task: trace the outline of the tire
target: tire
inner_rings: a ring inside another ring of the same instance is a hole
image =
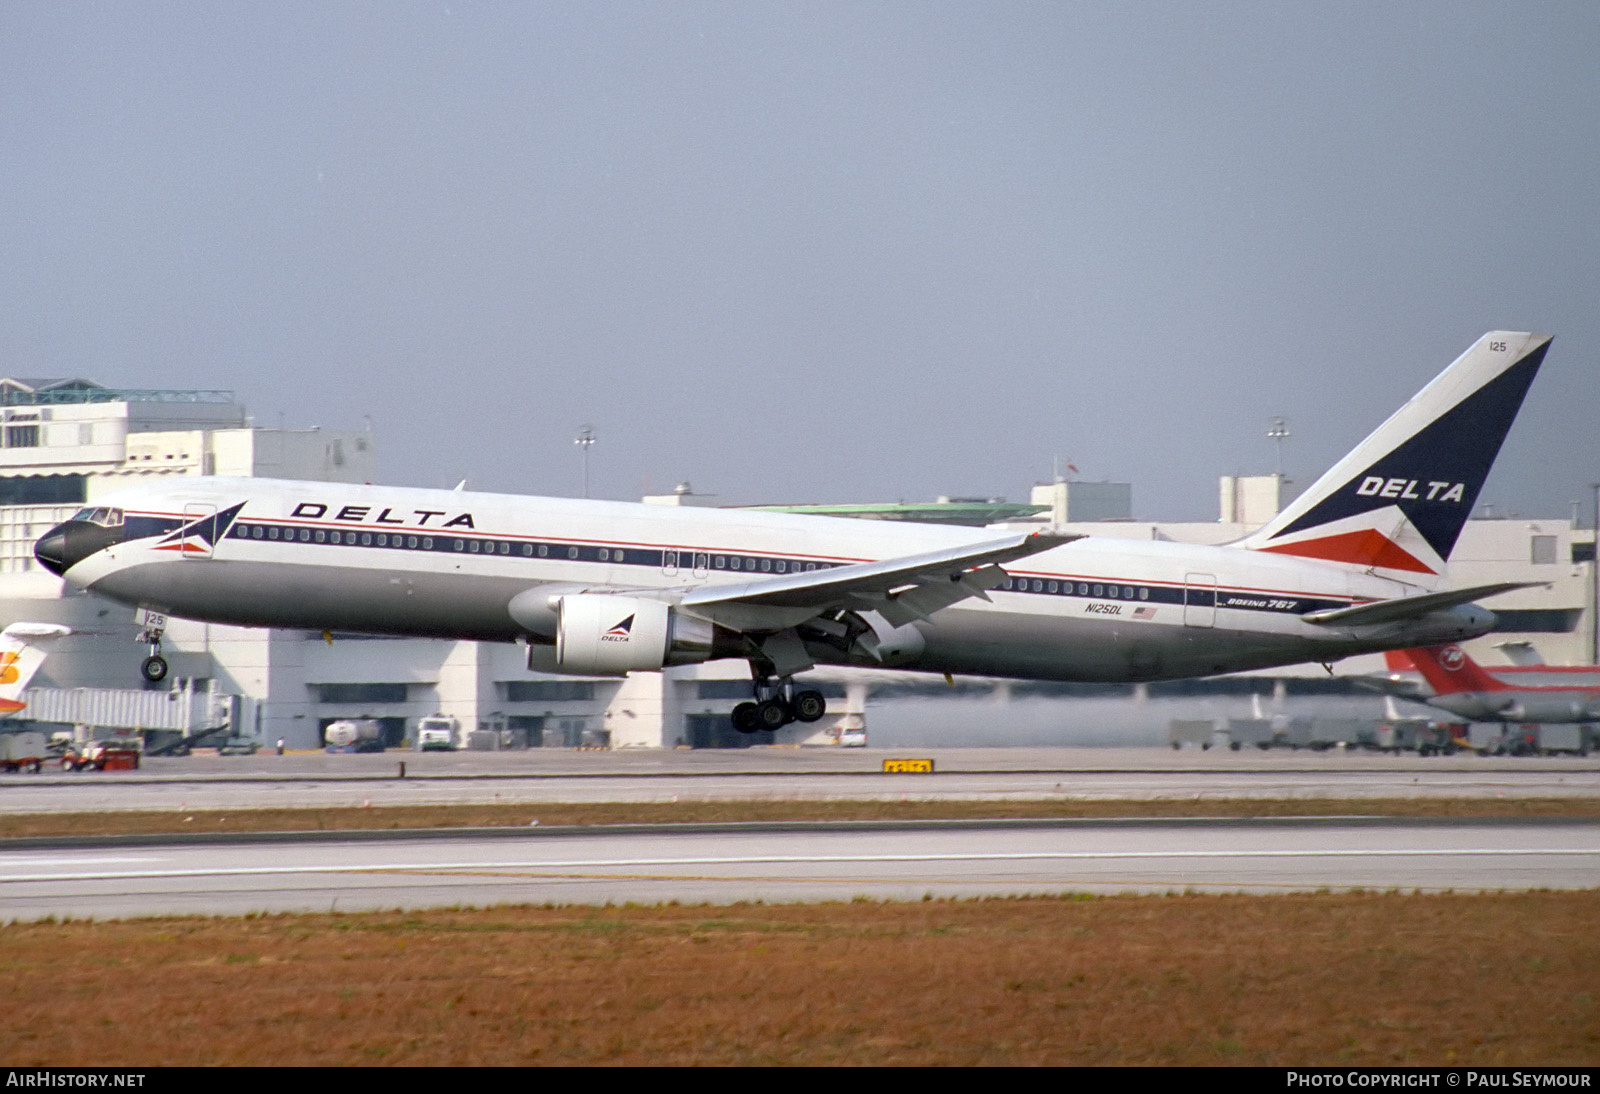
[[[796,720],[803,723],[814,723],[826,714],[826,701],[820,692],[813,690],[804,690],[794,696],[793,711]]]
[[[159,655],[152,655],[144,660],[141,665],[141,674],[145,680],[151,683],[158,683],[165,679],[169,670],[168,663]]]
[[[744,702],[735,706],[732,712],[731,719],[734,727],[738,732],[748,734],[757,732],[762,728],[758,715],[757,703],[751,702]]]
[[[761,730],[774,731],[781,728],[792,720],[788,708],[781,702],[774,700],[770,700],[757,705],[757,714]]]

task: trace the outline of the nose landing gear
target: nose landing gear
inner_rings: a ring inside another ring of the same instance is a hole
[[[739,703],[732,712],[732,723],[739,732],[749,734],[765,731],[774,731],[793,722],[811,723],[820,719],[826,712],[826,701],[821,693],[813,689],[795,690],[793,677],[776,678],[759,674],[754,680],[754,701]]]
[[[161,648],[162,629],[152,627],[145,630],[140,636],[139,641],[147,643],[149,648],[149,655],[141,662],[140,671],[144,679],[151,683],[158,683],[165,679],[169,670],[169,664],[162,655]]]

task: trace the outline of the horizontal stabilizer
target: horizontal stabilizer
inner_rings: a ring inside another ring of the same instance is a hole
[[[1505,582],[1475,587],[1409,596],[1333,609],[1327,609],[1304,614],[1301,618],[1310,623],[1332,626],[1362,626],[1386,624],[1419,618],[1432,612],[1444,610],[1484,598],[1523,588],[1540,586],[1547,583],[1533,582]]]
[[[63,637],[73,633],[71,628],[60,624],[18,621],[7,625],[0,634],[0,639],[13,639],[20,642],[24,642]]]

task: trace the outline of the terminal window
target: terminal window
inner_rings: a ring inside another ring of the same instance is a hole
[[[403,683],[347,683],[314,685],[319,701],[323,703],[402,703],[407,700],[407,685]]]
[[[0,505],[8,506],[25,505],[81,505],[86,499],[86,478],[80,475],[52,475],[48,476],[19,476],[0,479]]]

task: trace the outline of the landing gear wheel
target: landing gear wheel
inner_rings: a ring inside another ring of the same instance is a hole
[[[168,663],[161,655],[151,655],[144,660],[141,665],[141,673],[144,679],[152,683],[158,683],[165,679],[169,670]]]
[[[758,732],[762,727],[758,712],[758,705],[753,702],[743,702],[734,707],[731,717],[734,726],[737,731],[748,734]]]
[[[757,712],[761,730],[774,731],[787,724],[792,720],[788,709],[780,700],[769,700],[758,705]]]
[[[794,718],[803,723],[814,723],[826,714],[826,701],[820,692],[813,690],[806,690],[797,693],[793,700],[793,710]]]

